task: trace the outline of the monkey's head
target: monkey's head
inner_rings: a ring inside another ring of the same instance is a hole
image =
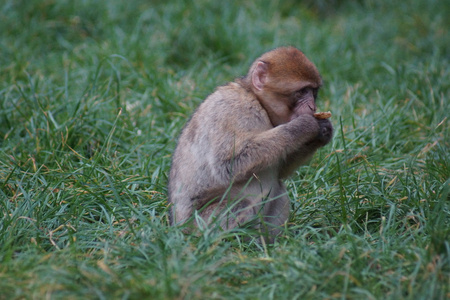
[[[273,125],[277,126],[288,122],[302,114],[308,114],[313,115],[316,110],[316,105],[315,103],[319,89],[322,84],[322,80],[318,71],[314,64],[299,50],[293,47],[280,47],[264,54],[253,63],[245,79],[246,83],[257,97],[261,104],[267,112],[270,119]]]

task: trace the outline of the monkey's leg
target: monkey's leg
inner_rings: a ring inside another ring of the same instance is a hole
[[[215,202],[209,204],[205,207],[200,210],[200,215],[204,221],[208,224],[212,224],[217,223],[222,229],[227,230],[242,226],[256,218],[258,209],[254,206],[250,200],[243,198],[245,199],[228,200],[230,199],[222,199],[221,201]]]
[[[272,200],[265,204],[264,209],[264,222],[261,226],[261,233],[265,238],[269,242],[273,242],[276,236],[280,234],[285,223],[288,219],[290,210],[290,200],[286,193],[279,194],[278,198]]]

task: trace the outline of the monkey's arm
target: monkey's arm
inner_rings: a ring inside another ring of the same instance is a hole
[[[304,164],[311,159],[316,150],[321,147],[326,145],[331,141],[333,133],[333,129],[332,125],[330,121],[325,119],[320,119],[318,123],[320,127],[319,133],[316,138],[309,142],[304,144],[291,154],[287,156],[285,160],[282,163],[280,170],[280,177],[285,178],[289,177],[298,167]]]
[[[318,136],[320,128],[318,123],[311,115],[302,115],[288,123],[278,126],[266,131],[256,133],[251,131],[244,135],[239,136],[235,136],[235,141],[233,146],[228,154],[222,162],[227,176],[237,181],[248,179],[252,174],[275,166],[279,166],[291,155],[299,151],[299,149],[308,149],[308,143],[310,143]]]

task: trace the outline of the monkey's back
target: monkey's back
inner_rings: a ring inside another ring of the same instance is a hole
[[[173,205],[171,219],[172,223],[183,222],[191,216],[194,209],[197,209],[215,197],[220,197],[230,185],[232,178],[231,161],[233,157],[236,135],[254,134],[272,128],[270,121],[265,111],[251,93],[247,91],[237,82],[233,82],[219,88],[202,102],[183,129],[173,156],[169,179],[169,202]]]

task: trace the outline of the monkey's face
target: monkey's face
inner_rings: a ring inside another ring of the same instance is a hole
[[[274,126],[277,126],[288,122],[304,114],[313,115],[316,111],[316,101],[319,89],[319,82],[314,83],[302,81],[290,82],[273,80],[271,85],[266,85],[259,96],[260,100],[267,112]]]
[[[312,62],[310,62],[302,52],[297,49],[291,47],[275,49],[263,55],[253,64],[249,72],[251,78],[252,88],[258,99],[267,112],[272,124],[276,126],[286,123],[294,119],[303,114],[308,114],[313,115],[316,110],[316,100],[318,92],[322,82],[319,72]]]
[[[303,114],[308,114],[313,115],[316,111],[317,107],[316,106],[316,99],[318,94],[319,88],[316,88],[308,86],[294,92],[291,97],[292,98],[291,102],[295,103],[294,104],[290,118],[291,120]]]

